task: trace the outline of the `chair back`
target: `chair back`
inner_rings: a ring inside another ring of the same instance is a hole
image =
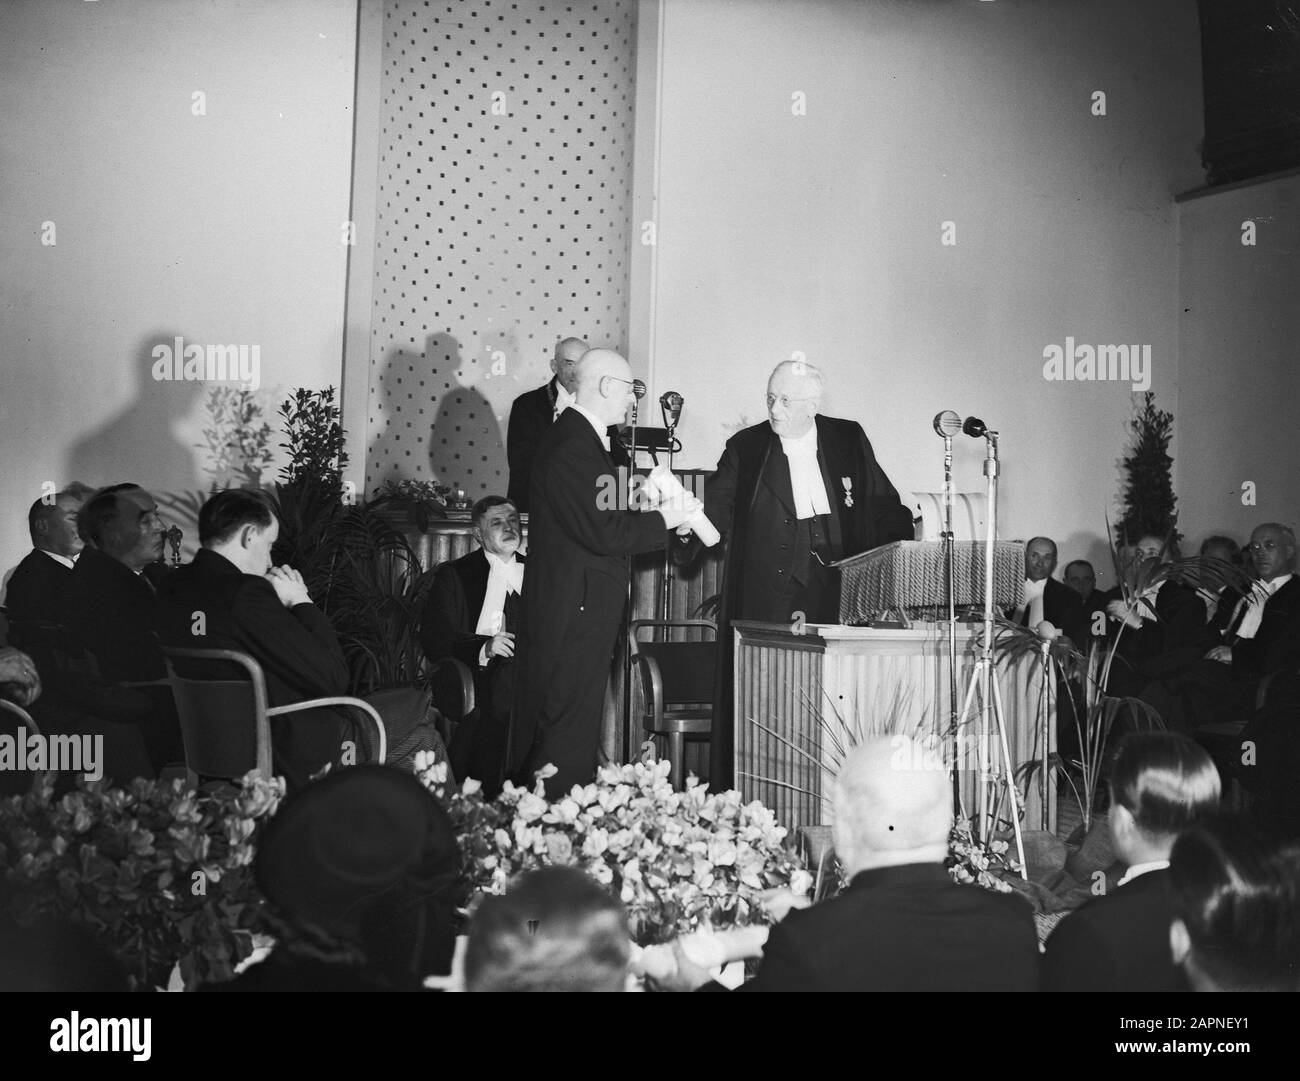
[[[712,703],[717,659],[716,624],[709,620],[695,619],[691,620],[637,620],[633,622],[630,646],[633,658],[640,656],[654,658],[662,681],[663,707],[665,712],[671,712],[674,706],[689,703]],[[637,635],[644,628],[663,628],[666,632],[699,628],[707,639],[694,641],[641,641]]]
[[[175,700],[183,740],[187,773],[192,784],[203,778],[236,779],[254,769],[266,780],[272,777],[271,742],[265,681],[260,664],[247,653],[222,649],[163,648],[164,656]]]

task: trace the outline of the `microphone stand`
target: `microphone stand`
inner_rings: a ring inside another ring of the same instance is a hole
[[[672,561],[671,557],[673,536],[670,532],[665,548],[659,618],[665,620],[670,619],[671,605]],[[678,418],[671,412],[665,410],[665,422],[667,433],[667,443],[668,469],[671,474],[673,469],[675,430]],[[670,629],[663,628],[665,642],[670,640]]]
[[[948,641],[950,714],[949,718],[954,767],[952,777],[954,811],[959,810],[961,803],[958,730],[959,726],[957,675],[958,661],[955,592],[955,536],[953,522],[953,439],[951,434],[944,433],[944,508],[945,520],[943,534],[946,592],[948,611]]]
[[[990,783],[990,759],[988,743],[991,717],[997,728],[1011,811],[1011,820],[1023,879],[1028,881],[1018,803],[1005,727],[1001,693],[996,679],[994,651],[994,549],[997,533],[997,492],[1000,463],[998,456],[998,433],[969,417],[964,427],[967,434],[985,437],[987,451],[984,467],[988,503],[984,557],[984,603],[982,643],[966,694],[961,720],[964,725],[977,688],[981,693],[979,744],[979,828],[975,835],[980,842],[987,845],[991,840]]]
[[[635,556],[629,555],[627,559],[628,577],[623,658],[623,741],[625,761],[634,761],[636,757],[632,749],[632,728],[631,659],[632,623],[635,618]],[[633,387],[634,398],[631,415],[631,434],[626,495],[628,509],[636,509],[635,496],[635,476],[637,447],[636,434],[639,397],[635,392],[635,381]]]

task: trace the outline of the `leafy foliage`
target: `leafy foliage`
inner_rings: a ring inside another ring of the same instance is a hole
[[[1168,547],[1175,548],[1181,537],[1177,530],[1177,510],[1171,475],[1172,459],[1168,453],[1174,419],[1171,413],[1155,408],[1153,392],[1147,391],[1130,424],[1134,444],[1123,462],[1126,478],[1123,496],[1124,510],[1119,525],[1120,534],[1126,544],[1132,545],[1145,535],[1169,538]]]
[[[231,979],[235,964],[249,955],[262,901],[250,871],[256,836],[283,796],[283,781],[265,781],[252,772],[236,786],[198,793],[180,780],[165,782],[136,779],[126,789],[80,779],[75,790],[55,799],[53,775],[47,775],[31,792],[0,801],[0,863],[5,875],[5,906],[21,925],[46,914],[87,925],[120,962],[140,990],[163,986],[177,961],[187,990],[205,982]]]
[[[259,487],[272,461],[271,439],[272,429],[264,419],[262,406],[256,393],[250,390],[232,387],[215,387],[209,390],[205,403],[210,421],[203,431],[207,456],[205,471],[212,478],[211,491],[218,491],[231,486]]]

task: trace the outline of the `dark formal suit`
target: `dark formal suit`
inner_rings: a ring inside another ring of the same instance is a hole
[[[444,563],[436,570],[420,623],[420,639],[426,656],[432,661],[451,656],[461,661],[474,673],[476,709],[459,724],[449,749],[451,762],[457,776],[468,776],[482,781],[489,797],[501,788],[510,714],[513,704],[516,665],[513,657],[490,657],[487,666],[479,665],[479,655],[492,636],[478,634],[476,629],[486,596],[491,567],[484,551],[480,548],[456,560]],[[518,635],[521,599],[519,594],[509,592],[505,601],[503,630]],[[525,563],[524,556],[516,555],[517,562]]]
[[[563,413],[542,439],[532,470],[528,570],[523,593],[521,629],[517,642],[517,691],[511,731],[510,767],[522,779],[531,780],[531,772],[550,761],[560,770],[546,785],[553,794],[593,778],[611,655],[625,608],[629,576],[627,556],[663,546],[667,535],[663,515],[607,508],[605,498],[616,467],[587,418],[572,408]]]
[[[510,475],[507,496],[521,513],[529,512],[531,471],[542,438],[553,424],[558,379],[554,377],[546,384],[519,396],[513,401],[507,431],[507,456]],[[611,456],[616,467],[629,465],[628,453],[617,443],[618,426],[610,426],[607,432],[611,438]]]
[[[1037,990],[1039,954],[1031,906],[1019,895],[996,893],[976,886],[956,884],[939,863],[919,863],[859,872],[841,895],[803,910],[793,910],[771,931],[756,978],[742,988],[755,991],[1030,991]]]
[[[1141,875],[1107,895],[1090,900],[1059,923],[1047,941],[1043,964],[1043,989],[1049,991],[1180,991],[1188,989],[1180,969],[1171,961],[1169,930],[1173,915],[1167,870],[1152,870]]]
[[[15,568],[10,577],[5,596],[5,608],[10,622],[33,621],[48,623],[60,623],[64,615],[62,596],[67,583],[71,580],[73,569],[65,566],[41,550],[32,549]]]
[[[154,619],[157,597],[149,580],[98,549],[87,547],[80,556],[65,589],[65,625],[79,637],[84,647],[96,656],[102,676],[112,681],[138,681],[162,679],[166,674],[161,652],[154,634]]]
[[[1056,579],[1048,577],[1045,581],[1042,610],[1044,620],[1051,623],[1080,648],[1086,648],[1089,628],[1082,598],[1077,592]],[[1031,605],[1026,607],[1021,616],[1021,623],[1027,625]]]
[[[728,440],[716,470],[706,481],[704,498],[706,515],[727,536],[718,635],[719,647],[710,761],[714,790],[731,787],[733,771],[732,665],[733,639],[730,623],[734,619],[791,622],[801,611],[805,622],[838,622],[839,575],[822,564],[914,536],[911,514],[876,460],[870,443],[857,421],[817,416],[817,457],[831,513],[800,521],[796,515],[789,462],[781,442],[767,421],[743,430]]]
[[[1145,616],[1141,628],[1121,627],[1117,621],[1110,630],[1119,636],[1116,661],[1112,668],[1109,693],[1119,696],[1138,696],[1149,684],[1170,676],[1191,664],[1204,652],[1206,618],[1204,601],[1192,587],[1167,579],[1157,592],[1153,605],[1156,618],[1152,621],[1144,605],[1137,613]],[[1122,599],[1117,588],[1108,594],[1114,599]]]
[[[270,706],[285,705],[311,698],[348,694],[348,670],[339,642],[326,616],[313,604],[299,604],[287,610],[268,579],[243,573],[228,560],[210,549],[199,549],[193,562],[174,571],[163,585],[158,602],[158,632],[163,643],[171,647],[238,650],[252,655],[263,668]],[[304,785],[310,776],[339,758],[342,741],[350,732],[348,717],[333,709],[317,709],[272,718],[273,766],[292,788]],[[228,673],[236,679],[242,670],[224,667],[194,673],[218,678]],[[195,612],[204,615],[204,634],[194,635]],[[178,664],[179,669],[194,671],[193,665]]]

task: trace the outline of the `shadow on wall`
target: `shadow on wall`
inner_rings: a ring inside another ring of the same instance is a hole
[[[156,344],[170,345],[178,335],[170,331],[159,331],[142,339],[130,371],[134,384],[134,399],[124,410],[72,444],[67,461],[67,476],[97,486],[128,481],[138,483],[152,492],[177,492],[194,488],[201,480],[195,469],[195,448],[176,436],[174,428],[189,416],[208,384],[200,381],[154,380],[152,372],[155,361],[152,352]]]
[[[491,402],[474,386],[465,384],[465,366],[458,341],[448,334],[435,334],[428,339],[425,356],[432,362],[435,378],[442,389],[438,396],[433,419],[429,429],[428,464],[437,480],[462,488],[472,500],[494,493],[505,494],[508,480],[508,468],[502,431]]]

